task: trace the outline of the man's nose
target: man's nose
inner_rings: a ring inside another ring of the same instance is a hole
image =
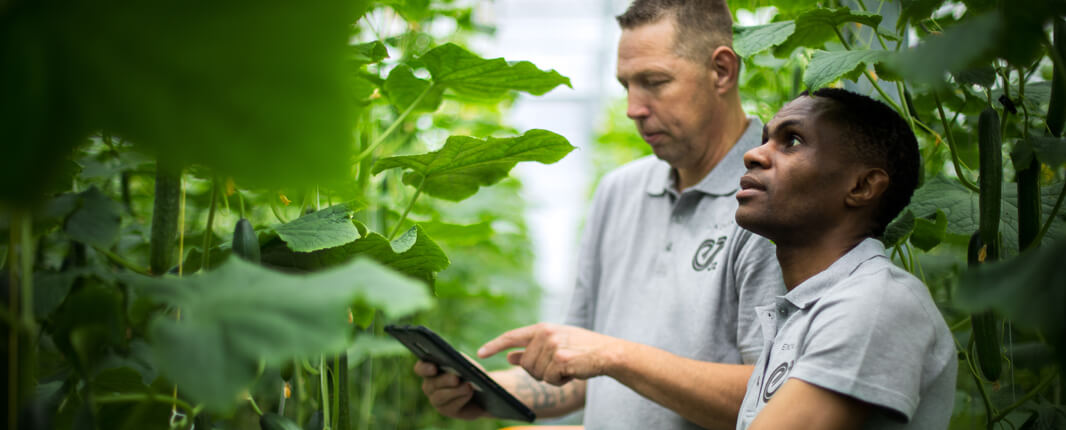
[[[747,151],[744,155],[743,159],[745,167],[750,170],[757,167],[765,169],[769,167],[769,158],[766,152],[767,144],[764,144]]]
[[[640,95],[638,91],[630,91],[627,95],[627,109],[626,114],[629,118],[634,120],[648,117],[650,114],[650,110],[646,102],[645,98]]]

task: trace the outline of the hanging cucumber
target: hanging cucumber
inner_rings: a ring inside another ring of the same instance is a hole
[[[985,378],[991,381],[997,381],[1001,375],[1002,365],[1000,338],[998,332],[998,317],[990,310],[971,315],[971,324],[974,343],[974,354],[981,372]],[[995,242],[989,243],[986,248],[979,233],[974,233],[970,239],[968,249],[968,263],[971,267],[998,259],[998,244]]]
[[[979,168],[980,173],[979,180],[980,191],[979,198],[979,231],[983,243],[991,243],[998,237],[1001,203],[1002,163],[1002,150],[999,118],[995,109],[988,107],[981,112],[978,120]]]
[[[249,220],[241,217],[235,226],[232,245],[232,250],[234,254],[246,260],[256,263],[260,263],[260,246],[254,230]]]
[[[177,231],[177,224],[179,213],[180,197],[181,167],[161,158],[157,162],[155,189],[155,197],[152,216],[149,264],[151,274],[160,275],[167,272],[175,261],[176,253],[174,247]]]
[[[1041,162],[1034,156],[1028,165],[1017,171],[1018,211],[1018,225],[1019,245],[1021,250],[1027,249],[1035,239],[1040,229],[1041,210],[1040,199],[1039,176],[1041,169]],[[1049,106],[1046,117],[1046,124],[1048,132],[1051,136],[1060,137],[1066,120],[1066,80],[1058,76],[1064,71],[1056,64],[1053,68],[1051,95],[1049,101]],[[1066,22],[1061,18],[1054,18],[1053,23],[1053,48],[1062,58],[1066,58]]]

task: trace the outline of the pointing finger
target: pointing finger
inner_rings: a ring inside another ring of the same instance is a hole
[[[506,349],[518,347],[525,347],[534,337],[537,330],[537,326],[526,326],[506,332],[484,344],[478,351],[477,354],[480,358],[486,358]]]

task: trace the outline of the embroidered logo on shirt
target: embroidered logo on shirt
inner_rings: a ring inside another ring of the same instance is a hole
[[[717,255],[722,249],[727,239],[725,235],[714,239],[707,239],[701,243],[693,257],[692,262],[692,266],[695,271],[701,271],[706,270],[710,271],[715,269],[717,264],[714,260]]]
[[[768,403],[770,399],[783,384],[785,381],[795,361],[790,361],[788,362],[783,362],[774,369],[766,379],[765,383],[763,386],[762,399],[764,403]]]

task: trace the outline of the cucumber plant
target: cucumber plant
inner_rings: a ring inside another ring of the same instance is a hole
[[[4,375],[8,381],[4,405],[7,428],[367,428],[448,425],[419,397],[411,360],[380,332],[384,321],[431,321],[444,332],[456,323],[431,310],[436,301],[456,314],[497,321],[458,339],[468,344],[535,317],[536,287],[530,278],[529,246],[511,169],[519,162],[554,163],[574,149],[563,136],[544,130],[514,130],[499,124],[517,92],[539,95],[570,82],[566,77],[526,62],[483,58],[463,47],[465,37],[488,30],[472,20],[472,8],[451,2],[327,1],[297,7],[278,1],[220,5],[157,1],[134,4],[75,1],[60,11],[22,0],[0,8],[3,110],[5,187],[0,192],[0,231],[5,237]],[[420,30],[445,20],[461,30],[441,38]]]

